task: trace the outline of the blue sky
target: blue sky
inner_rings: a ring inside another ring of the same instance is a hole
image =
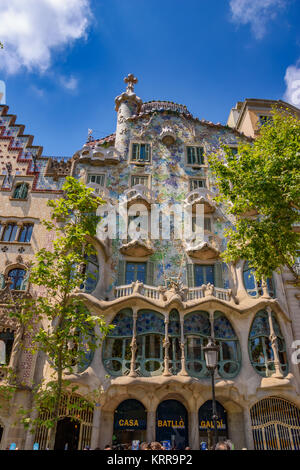
[[[88,128],[93,129],[94,138],[107,135],[115,131],[116,121],[114,98],[126,88],[123,79],[130,71],[140,79],[135,91],[145,101],[155,99],[170,100],[186,105],[195,116],[217,122],[226,123],[230,109],[239,99],[254,98],[285,99],[300,107],[300,0],[56,0],[0,0],[0,38],[6,47],[0,51],[0,78],[6,82],[6,101],[12,113],[17,114],[19,123],[25,124],[26,132],[35,135],[34,144],[44,146],[44,155],[71,155],[85,143]]]

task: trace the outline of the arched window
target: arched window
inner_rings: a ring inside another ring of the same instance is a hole
[[[10,286],[11,291],[12,290],[22,290],[20,291],[26,290],[27,279],[26,272],[24,269],[17,268],[12,270],[8,271],[8,276],[11,280],[12,282]]]
[[[220,347],[219,354],[218,371],[220,375],[225,378],[230,378],[235,377],[238,373],[240,369],[241,363],[241,354],[239,342],[237,337],[229,321],[223,313],[219,312],[215,312],[214,319],[214,329],[215,339],[217,343]]]
[[[169,359],[170,359],[169,363],[170,369],[173,375],[176,375],[181,369],[181,356],[180,339],[181,335],[180,322],[179,314],[177,310],[172,310],[170,313],[169,318],[168,333],[170,345],[169,348]]]
[[[254,269],[249,267],[249,265],[248,261],[244,263],[243,272],[243,279],[245,288],[250,296],[254,297],[258,297],[258,296],[263,294],[262,288],[261,285],[261,281],[257,281],[257,280],[255,276],[255,271]],[[267,284],[268,292],[271,297],[275,297],[275,292],[274,283],[272,278],[267,278],[266,282]]]
[[[256,315],[252,324],[249,337],[249,352],[250,360],[255,370],[261,375],[268,377],[274,374],[275,370],[274,359],[274,353],[270,337],[270,327],[268,315],[267,311],[259,311]],[[281,370],[284,375],[288,373],[288,368],[285,342],[278,323],[274,313],[271,316],[275,335],[277,336],[276,340]]]
[[[85,255],[86,263],[83,273],[86,277],[86,279],[82,286],[82,288],[86,293],[90,293],[94,291],[97,285],[99,278],[99,264],[97,255],[96,250],[93,250],[93,251],[89,256]]]
[[[131,352],[131,344],[133,332],[133,318],[131,309],[124,309],[116,315],[112,323],[115,327],[108,334],[103,345],[103,359],[106,370],[112,375],[124,375],[128,374],[130,370]]]
[[[5,330],[0,332],[0,366],[3,365],[8,365],[9,363],[13,345],[14,339],[14,332],[9,330]]]
[[[160,375],[163,370],[164,361],[163,342],[165,329],[164,326],[164,317],[162,314],[148,310],[142,310],[138,312],[136,328],[137,334],[137,355],[136,362],[137,372],[144,376]]]
[[[23,183],[18,184],[15,188],[13,195],[13,199],[26,199],[28,194],[29,185],[28,184],[23,182]]]
[[[186,339],[185,348],[186,367],[189,373],[198,377],[206,377],[208,373],[205,362],[204,354],[201,347],[206,345],[208,341],[208,338],[211,334],[211,328],[208,313],[199,311],[201,312],[194,312],[187,315],[184,320],[184,334]]]

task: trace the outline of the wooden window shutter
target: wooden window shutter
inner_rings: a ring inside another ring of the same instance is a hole
[[[194,279],[194,264],[190,263],[188,263],[186,268],[187,278],[187,284],[189,288],[194,287],[195,284]]]
[[[125,284],[125,276],[126,262],[123,260],[119,260],[119,267],[118,272],[117,285],[120,286]]]
[[[154,262],[150,261],[148,261],[147,264],[147,272],[146,279],[147,285],[154,286]]]
[[[214,268],[214,275],[215,287],[223,288],[224,287],[223,280],[223,269],[222,262],[219,262],[219,261],[215,263]]]

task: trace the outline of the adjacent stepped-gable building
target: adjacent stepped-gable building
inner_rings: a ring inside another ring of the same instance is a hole
[[[289,274],[283,270],[282,274],[275,273],[263,288],[244,259],[233,265],[227,265],[219,258],[226,245],[224,230],[231,222],[223,209],[214,202],[216,187],[210,173],[207,156],[220,150],[221,141],[236,149],[239,140],[252,138],[244,134],[230,122],[227,127],[193,117],[186,106],[167,101],[142,102],[133,89],[138,80],[131,74],[125,80],[128,88],[115,100],[117,116],[116,132],[107,137],[96,140],[90,135],[85,145],[69,159],[43,157],[41,147],[32,147],[32,138],[23,134],[23,126],[15,126],[15,117],[7,115],[8,107],[0,106],[0,225],[0,271],[2,279],[0,288],[0,380],[6,379],[1,374],[1,364],[9,364],[29,383],[49,374],[50,368],[41,355],[31,356],[17,348],[22,336],[17,326],[4,315],[8,296],[33,295],[33,290],[26,278],[26,267],[38,248],[52,244],[39,222],[49,215],[47,199],[59,197],[65,176],[72,175],[84,182],[105,199],[104,213],[112,214],[117,208],[116,221],[124,210],[128,209],[129,232],[111,237],[108,232],[99,232],[93,241],[96,252],[90,258],[89,270],[95,275],[79,294],[93,314],[102,315],[116,326],[102,343],[101,349],[87,355],[86,360],[68,378],[79,386],[79,392],[83,396],[97,388],[104,388],[96,407],[74,426],[70,438],[70,422],[62,407],[55,448],[103,447],[108,444],[142,441],[168,440],[179,449],[188,446],[198,450],[202,440],[209,440],[213,425],[211,417],[211,384],[202,349],[212,335],[220,345],[218,372],[215,377],[219,436],[231,438],[237,449],[300,448],[300,387],[299,367],[291,361],[291,343],[299,337],[299,293],[289,283]],[[47,447],[49,432],[41,426],[34,436],[14,426],[14,403],[31,403],[29,388],[17,391],[12,401],[0,409],[0,429],[1,449],[13,442],[20,448],[30,449],[35,441],[43,449]],[[183,207],[195,217],[197,204],[204,212],[204,233],[200,242],[191,235],[179,230],[177,209]],[[139,230],[130,229],[134,219],[139,225]]]

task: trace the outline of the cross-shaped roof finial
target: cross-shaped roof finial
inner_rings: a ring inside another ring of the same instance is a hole
[[[134,91],[134,86],[138,81],[138,79],[132,74],[128,74],[128,76],[124,78],[124,82],[127,83],[127,87],[126,91],[130,93],[133,93]]]

